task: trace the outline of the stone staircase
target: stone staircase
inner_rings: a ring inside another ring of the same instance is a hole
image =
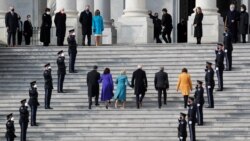
[[[20,100],[24,98],[28,98],[29,83],[34,80],[38,81],[39,101],[41,105],[38,110],[37,119],[39,127],[28,127],[27,141],[108,141],[133,141],[137,140],[146,141],[177,141],[177,131],[179,112],[187,112],[183,107],[183,99],[180,93],[176,92],[177,77],[183,67],[187,67],[192,77],[194,88],[197,79],[204,80],[204,70],[206,61],[214,62],[215,55],[214,53],[215,45],[208,44],[199,46],[191,44],[161,45],[149,44],[147,45],[112,46],[92,47],[78,47],[78,54],[76,64],[77,74],[67,74],[64,85],[65,93],[59,95],[56,91],[57,84],[56,65],[57,52],[62,49],[67,51],[67,47],[30,47],[0,48],[0,135],[0,140],[4,141],[6,114],[13,112],[15,117],[15,121],[17,140],[19,140],[20,132],[20,128],[18,123]],[[208,109],[204,108],[204,117],[205,125],[201,127],[196,127],[197,141],[250,141],[250,105],[249,101],[250,83],[250,71],[249,67],[250,55],[250,47],[247,45],[236,44],[233,56],[233,71],[224,73],[224,78],[225,92],[214,92],[215,102],[215,109]],[[132,73],[137,67],[137,64],[143,64],[149,81],[149,87],[144,102],[143,109],[136,110],[135,97],[131,88],[127,88],[127,105],[126,109],[115,109],[112,102],[112,107],[106,110],[103,103],[98,107],[93,106],[92,110],[88,110],[86,79],[87,72],[91,70],[93,65],[98,65],[101,73],[105,67],[110,67],[114,80],[122,69],[126,68],[130,80]],[[169,73],[170,89],[168,92],[168,106],[164,105],[162,109],[158,109],[157,96],[153,83],[155,71],[156,73],[160,66],[165,66],[166,71]],[[49,110],[44,110],[44,95],[43,65],[49,62],[52,64],[52,70],[54,81],[54,88],[51,105],[55,109]],[[66,55],[67,65],[68,67],[68,56]]]

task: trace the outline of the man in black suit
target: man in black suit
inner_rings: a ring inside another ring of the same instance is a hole
[[[98,81],[100,78],[100,73],[97,71],[98,67],[96,66],[94,66],[92,71],[88,72],[87,77],[88,92],[89,104],[89,109],[91,109],[92,103],[92,97],[95,97],[95,105],[98,106],[99,104],[98,100],[99,98],[99,85]]]
[[[223,79],[224,63],[224,54],[225,54],[223,50],[223,44],[219,43],[216,45],[218,45],[216,51],[215,49],[216,58],[215,63],[216,61],[216,72],[218,80],[218,87],[217,91],[223,91]]]
[[[194,97],[195,99],[195,103],[197,107],[197,115],[198,125],[203,125],[203,106],[205,102],[204,97],[204,88],[202,86],[203,82],[198,80],[197,79],[197,84],[195,93]]]
[[[44,87],[45,89],[45,109],[54,109],[50,107],[51,95],[52,95],[53,85],[53,81],[51,73],[51,67],[49,62],[47,65],[46,63],[45,67],[44,65],[45,69],[43,74],[45,83]]]
[[[36,119],[37,107],[40,105],[38,101],[38,95],[36,81],[34,81],[30,83],[29,95],[30,99],[29,99],[28,103],[31,109],[31,126],[38,126],[36,122]]]
[[[45,12],[42,16],[42,21],[41,30],[40,37],[40,41],[43,42],[44,47],[45,46],[49,46],[50,42],[50,32],[52,24],[52,19],[50,14],[50,10],[51,9],[47,8],[46,7]]]
[[[162,106],[162,100],[161,102],[162,96],[162,92],[164,95],[164,103],[166,106],[167,102],[167,92],[166,92],[169,87],[168,75],[165,71],[164,73],[164,67],[161,67],[159,72],[155,74],[155,77],[154,82],[155,88],[158,92],[158,102],[159,110]]]
[[[168,12],[166,8],[162,9],[163,14],[162,17],[162,22],[163,30],[162,34],[163,40],[167,43],[171,43],[171,34],[173,27],[172,22],[172,18],[170,14],[168,14]],[[167,39],[166,37],[167,34]]]
[[[158,17],[158,13],[156,13],[155,12],[153,21],[154,27],[154,37],[156,41],[156,43],[162,43],[161,38],[160,40],[161,29],[162,31],[161,21]]]
[[[29,15],[27,15],[27,19],[24,23],[24,29],[23,33],[25,38],[25,45],[30,45],[30,39],[33,35],[33,29],[31,21],[31,16]]]
[[[227,28],[228,26],[229,32],[233,33],[232,34],[232,42],[236,43],[238,40],[238,23],[240,20],[240,14],[235,8],[235,4],[231,4],[230,7],[230,11],[227,12],[225,23]]]
[[[10,10],[7,14],[6,12],[5,19],[5,24],[7,29],[8,35],[8,41],[7,39],[8,46],[15,46],[16,44],[16,33],[19,27],[18,20],[18,15],[19,14],[15,13],[14,7],[10,7]],[[12,40],[12,45],[11,42],[11,38]]]
[[[65,56],[63,50],[62,50],[58,52],[57,64],[58,68],[57,72],[58,76],[58,80],[57,91],[59,93],[63,93],[63,86],[64,80],[66,73],[65,58]]]
[[[187,135],[187,122],[185,118],[186,116],[186,114],[182,113],[180,113],[180,118],[178,119],[179,123],[178,130],[178,135],[179,141],[186,141]]]
[[[230,31],[229,33],[227,28],[226,27],[225,32],[223,35],[224,35],[224,48],[226,63],[226,71],[231,71],[232,67],[232,56],[233,48],[232,39],[232,35]]]
[[[57,44],[59,46],[63,46],[65,36],[66,30],[66,15],[64,11],[64,8],[63,8],[59,11],[61,12],[56,13],[54,21],[56,28]]]
[[[196,116],[197,108],[195,102],[194,104],[194,99],[193,97],[189,97],[188,100],[188,125],[189,129],[190,141],[196,141],[195,128],[196,120]]]
[[[206,71],[205,77],[205,81],[207,94],[208,102],[208,107],[205,108],[214,108],[214,103],[213,92],[215,84],[214,77],[214,71],[212,67],[212,63],[210,62],[206,62],[206,66],[205,73]]]
[[[23,99],[21,102],[21,107],[19,108],[20,116],[19,122],[21,130],[21,136],[20,134],[21,141],[26,141],[26,135],[28,126],[29,118],[28,104],[26,103],[26,99]]]
[[[142,65],[138,65],[138,68],[135,72],[134,70],[131,83],[131,87],[134,88],[134,94],[136,95],[136,99],[137,109],[138,109],[142,106],[142,102],[145,95],[145,93],[147,90],[147,79],[145,71],[142,70]],[[141,94],[141,98],[140,96]]]
[[[23,29],[23,23],[21,19],[20,15],[18,15],[18,22],[19,26],[17,36],[18,34],[17,38],[18,36],[18,45],[21,45],[22,43]]]
[[[79,21],[82,25],[82,32],[83,38],[82,45],[85,46],[85,39],[87,35],[88,42],[88,46],[91,46],[91,42],[92,28],[92,13],[90,11],[90,7],[88,4],[83,12],[81,12],[80,16]]]

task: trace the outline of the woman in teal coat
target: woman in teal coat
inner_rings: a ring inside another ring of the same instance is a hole
[[[104,29],[103,20],[102,16],[100,16],[100,10],[96,10],[95,12],[95,16],[93,17],[92,24],[92,28],[95,36],[96,46],[100,46],[101,45],[101,41],[102,33]]]
[[[123,103],[123,108],[125,108],[126,96],[126,86],[129,85],[130,87],[130,82],[129,84],[128,79],[126,75],[126,71],[124,69],[119,76],[117,78],[115,83],[117,84],[116,92],[114,98],[116,100],[115,104],[115,108],[117,108],[118,104],[119,101]]]

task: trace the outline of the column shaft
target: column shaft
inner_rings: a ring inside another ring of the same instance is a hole
[[[126,0],[125,3],[124,17],[125,16],[129,16],[134,17],[132,16],[136,17],[138,16],[143,17],[147,17],[148,15],[147,16],[146,4],[145,0]]]
[[[110,27],[111,22],[110,13],[111,9],[110,11],[110,0],[95,0],[94,5],[94,9],[96,9],[94,10],[99,9],[103,18],[105,25],[105,27]]]

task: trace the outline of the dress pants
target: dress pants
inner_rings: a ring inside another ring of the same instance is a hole
[[[163,92],[164,100],[164,104],[168,103],[167,102],[167,95],[166,88],[158,88],[158,105],[160,109],[162,106],[162,94]]]
[[[188,122],[189,132],[190,137],[190,141],[196,141],[195,128],[195,122],[194,121],[190,121],[192,122],[191,124],[189,120]]]
[[[63,46],[64,42],[64,37],[57,37],[57,45],[59,46]]]
[[[226,67],[226,71],[227,70],[231,71],[232,69],[232,51],[227,51],[229,50],[225,51]]]
[[[145,95],[145,92],[144,92],[140,94],[136,94],[136,99],[137,109],[141,108],[140,107],[140,103],[141,104]]]
[[[16,44],[16,31],[12,31],[14,32],[8,32],[8,38],[7,42],[9,46],[11,45],[15,46]],[[12,45],[11,42],[11,38],[12,40]]]
[[[14,138],[7,137],[7,139],[6,137],[7,141],[14,141]]]
[[[200,104],[200,106],[197,105],[197,113],[198,125],[203,125],[203,104]]]
[[[31,105],[31,126],[36,124],[36,116],[37,110],[37,106]]]
[[[213,91],[214,88],[212,87],[208,88],[208,86],[206,86],[207,96],[208,100],[208,104],[209,106],[207,107],[212,108],[214,108],[214,104]]]
[[[87,34],[83,35],[83,43],[82,43],[84,47],[85,45],[85,40],[87,35],[88,46],[91,46],[91,35],[90,34]]]
[[[30,38],[32,37],[28,36],[24,36],[25,38],[25,45],[30,45]]]
[[[89,105],[89,109],[91,109],[92,103],[92,96],[90,96],[88,97]],[[99,104],[98,99],[99,101],[99,94],[95,96],[95,105]]]
[[[18,45],[21,45],[22,44],[22,40],[23,32],[22,31],[18,31]]]
[[[76,53],[70,53],[69,56],[70,57],[69,60],[69,72],[74,72],[75,70],[75,63],[76,57]]]
[[[66,74],[58,74],[58,80],[57,91],[59,92],[63,92],[63,86],[65,75]]]
[[[50,104],[52,92],[52,89],[50,88],[45,88],[45,108],[50,108]]]
[[[20,135],[21,141],[26,141],[26,135],[28,126],[28,122],[22,122],[20,123],[21,131]]]
[[[165,28],[162,33],[162,37],[166,44],[167,43],[171,43],[171,31],[167,31],[167,29]],[[166,37],[167,34],[167,39]]]
[[[222,68],[218,68],[218,70],[216,70],[216,72],[218,80],[218,88],[219,90],[223,90],[223,69]]]

